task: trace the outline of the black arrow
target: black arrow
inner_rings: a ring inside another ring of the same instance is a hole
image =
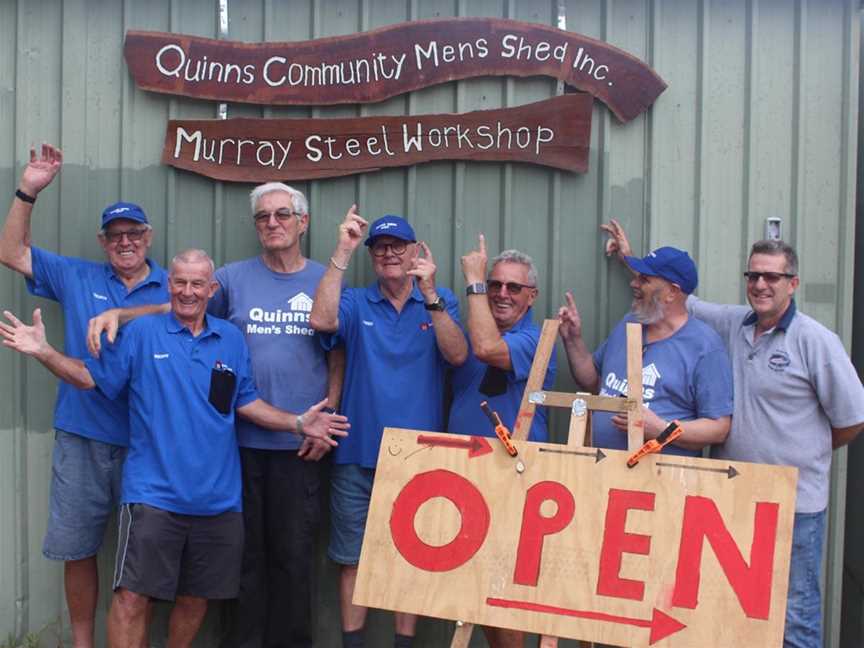
[[[731,479],[740,474],[733,466],[729,465],[727,469],[690,466],[659,462],[655,465],[690,470],[722,473],[726,474],[728,479]]]
[[[594,451],[581,451],[545,448],[539,448],[540,452],[548,452],[562,454],[566,454],[595,457],[595,464],[606,458],[606,456],[599,447]]]

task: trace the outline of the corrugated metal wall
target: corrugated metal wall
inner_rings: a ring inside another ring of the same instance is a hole
[[[670,85],[650,113],[622,126],[599,102],[595,105],[589,174],[579,176],[518,164],[439,163],[301,185],[311,199],[312,223],[307,242],[312,258],[327,259],[346,208],[355,200],[367,218],[393,211],[406,214],[435,251],[441,284],[460,285],[459,258],[483,231],[492,250],[515,246],[537,258],[542,281],[537,313],[553,315],[565,289],[572,289],[583,310],[588,341],[596,344],[625,311],[630,299],[623,272],[603,256],[597,225],[615,216],[625,224],[637,251],[668,243],[691,249],[701,268],[703,298],[736,302],[744,299],[741,275],[749,243],[761,236],[766,216],[782,217],[785,237],[798,246],[802,259],[801,307],[850,341],[858,88],[859,14],[856,0],[566,0],[562,2],[531,0],[325,0],[316,1],[229,0],[229,39],[249,41],[296,40],[356,32],[406,20],[444,16],[491,15],[555,25],[561,12],[567,28],[617,45],[652,65]],[[121,50],[126,29],[162,30],[218,37],[218,1],[0,0],[0,196],[11,196],[31,142],[51,141],[63,147],[66,164],[58,181],[38,199],[32,241],[65,254],[98,258],[97,216],[104,204],[121,198],[143,203],[156,229],[154,256],[162,263],[181,247],[208,247],[219,264],[254,254],[258,245],[247,215],[246,187],[216,183],[158,165],[166,120],[215,117],[215,103],[171,98],[137,91],[126,72]],[[40,556],[46,516],[55,382],[42,368],[2,349],[0,364],[0,636],[41,630],[48,646],[63,608],[61,568]],[[372,105],[323,108],[269,108],[229,105],[228,116],[333,116],[449,112],[517,105],[551,96],[558,90],[554,80],[487,78],[434,87]],[[836,456],[831,536],[827,557],[826,646],[838,646],[846,455]],[[338,645],[335,572],[320,553],[319,634],[321,646]],[[0,306],[22,313],[35,307],[16,274],[0,269]],[[446,645],[449,626],[431,622],[420,627],[424,646]],[[371,617],[370,645],[386,645],[390,631],[387,615]],[[53,306],[46,309],[50,338],[60,342],[60,312]],[[356,263],[348,280],[362,284],[372,279],[368,264]],[[212,617],[198,645],[214,645],[218,619]],[[112,558],[106,549],[99,564],[107,574]],[[572,387],[563,374],[558,387]]]

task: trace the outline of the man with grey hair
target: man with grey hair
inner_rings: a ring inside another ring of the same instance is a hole
[[[249,347],[254,378],[262,398],[287,411],[301,412],[326,397],[331,412],[339,405],[345,353],[339,348],[325,353],[321,337],[310,327],[309,320],[316,288],[326,268],[302,255],[302,238],[309,226],[308,202],[302,192],[276,181],[255,187],[249,195],[252,218],[262,250],[260,255],[225,265],[214,274],[218,286],[208,306],[208,313],[232,322],[243,333]],[[263,648],[277,645],[304,648],[314,646],[312,603],[315,543],[320,519],[319,487],[322,477],[322,460],[331,446],[311,438],[301,439],[291,435],[276,435],[248,420],[238,420],[237,427],[243,478],[243,512],[246,533],[240,594],[232,612],[223,648]],[[102,329],[108,329],[110,341],[117,326],[116,313],[108,313],[91,324],[90,342],[97,350]],[[120,314],[122,322],[148,309]]]
[[[495,436],[494,431],[479,405],[484,399],[511,431],[514,427],[539,340],[540,330],[532,318],[532,306],[538,294],[536,268],[530,256],[513,249],[504,251],[492,259],[490,272],[487,279],[487,255],[484,235],[480,233],[478,247],[461,258],[467,296],[469,352],[466,362],[452,371],[453,400],[448,419],[448,432],[472,435]],[[493,648],[521,647],[524,643],[524,633],[500,628],[483,627],[489,644]],[[528,440],[544,442],[548,440],[547,407],[537,407]],[[553,353],[544,380],[544,390],[554,386],[556,367]]]
[[[797,309],[794,294],[799,285],[797,254],[793,247],[780,240],[762,240],[752,245],[744,278],[749,306],[712,304],[691,296],[687,302],[688,311],[717,331],[727,346],[733,366],[735,408],[730,434],[724,443],[711,451],[713,457],[797,467],[799,471],[784,638],[786,648],[808,648],[822,645],[820,577],[823,544],[825,535],[832,450],[851,442],[864,427],[864,388],[838,336]],[[631,248],[622,227],[614,221],[603,228],[612,235],[606,249],[624,259]]]
[[[166,272],[147,256],[154,235],[141,206],[121,201],[104,209],[98,239],[107,261],[97,262],[64,256],[31,245],[31,217],[37,198],[62,169],[62,150],[44,143],[39,153],[31,148],[30,160],[23,171],[0,237],[0,263],[25,277],[29,293],[59,302],[64,314],[64,353],[79,359],[87,358],[85,336],[88,320],[109,308],[163,302],[168,298]],[[64,587],[71,623],[73,648],[93,648],[94,628],[99,584],[96,556],[105,536],[106,525],[117,504],[122,468],[129,436],[129,413],[124,399],[110,400],[98,391],[81,391],[61,382],[58,392],[54,416],[55,440],[53,453],[48,522],[42,549],[47,558],[64,562]]]
[[[0,324],[5,345],[38,360],[57,376],[83,390],[97,389],[110,399],[129,393],[130,445],[124,468],[121,503],[119,541],[113,586],[115,591],[108,619],[108,641],[111,646],[138,646],[146,643],[146,612],[150,599],[175,600],[169,624],[168,646],[189,646],[205,615],[208,599],[232,598],[238,592],[243,541],[240,464],[234,424],[235,413],[268,430],[290,431],[335,447],[333,436],[347,436],[346,418],[322,412],[327,400],[322,400],[298,416],[272,406],[258,397],[243,335],[225,320],[207,315],[207,304],[217,289],[210,257],[202,250],[187,250],[173,258],[170,268],[170,312],[137,318],[118,334],[117,344],[106,346],[100,359],[79,360],[60,354],[47,343],[39,309],[33,313],[33,326],[26,326],[7,311],[8,324]]]

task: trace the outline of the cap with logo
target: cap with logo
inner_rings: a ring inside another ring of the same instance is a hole
[[[102,214],[102,226],[103,230],[111,221],[118,219],[125,219],[148,225],[148,220],[144,211],[139,205],[127,202],[118,202],[106,207]]]
[[[369,235],[365,242],[365,246],[371,246],[378,237],[385,236],[389,236],[409,242],[416,242],[416,237],[414,231],[410,224],[402,217],[395,215],[386,215],[373,222],[369,230]]]
[[[698,283],[698,272],[695,264],[687,252],[673,247],[666,246],[657,249],[641,259],[637,257],[625,257],[625,261],[631,269],[643,275],[656,276],[678,285],[685,294],[691,294],[695,289]]]

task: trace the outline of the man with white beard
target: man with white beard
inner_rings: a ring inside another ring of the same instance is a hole
[[[643,365],[644,436],[646,440],[655,438],[675,419],[681,424],[683,435],[662,450],[669,454],[699,456],[703,447],[723,442],[729,431],[733,407],[731,367],[726,350],[719,336],[706,324],[687,315],[686,300],[698,283],[697,268],[687,252],[671,247],[661,247],[643,258],[626,257],[625,261],[634,275],[630,283],[633,294],[632,310],[615,327],[609,336],[592,355],[582,339],[581,320],[572,293],[567,292],[565,305],[559,309],[560,333],[565,347],[572,376],[582,389],[608,396],[627,396],[626,322],[642,323]],[[627,415],[596,412],[592,418],[592,438],[594,446],[627,450]]]

